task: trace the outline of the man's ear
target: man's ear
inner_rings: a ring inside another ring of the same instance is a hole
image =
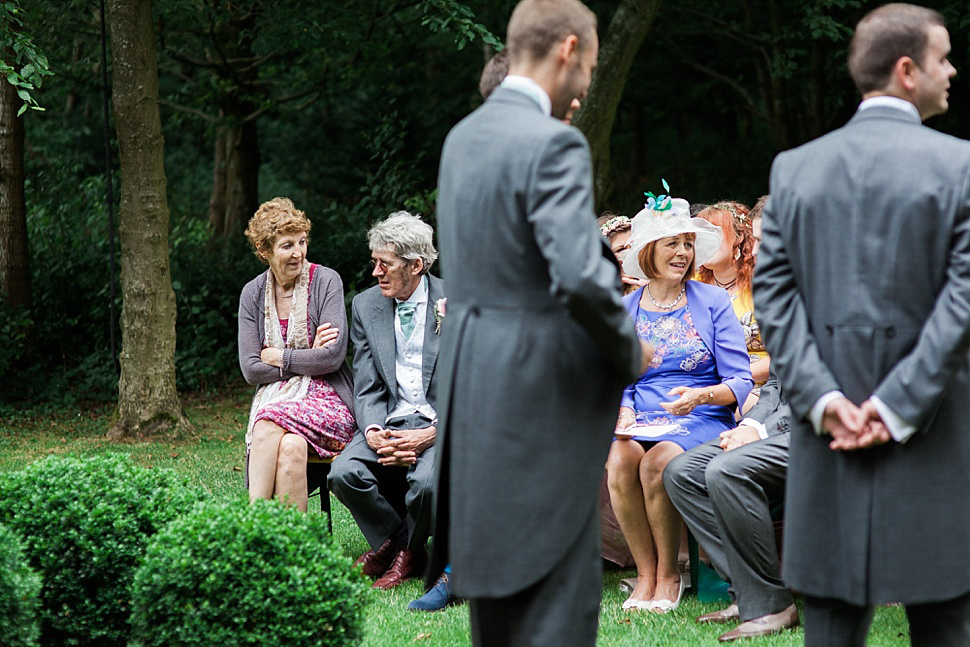
[[[424,269],[424,262],[422,258],[418,258],[413,261],[411,273],[420,275]]]
[[[903,56],[898,59],[893,67],[892,78],[900,88],[910,92],[914,91],[916,85],[915,74],[919,67],[911,57],[907,56]]]
[[[558,57],[561,62],[565,62],[578,50],[579,40],[577,36],[573,34],[570,34],[561,42],[558,53]]]

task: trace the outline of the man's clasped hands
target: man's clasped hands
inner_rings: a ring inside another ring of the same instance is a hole
[[[879,414],[872,400],[868,398],[861,406],[857,406],[845,397],[839,397],[834,399],[825,406],[821,425],[832,437],[829,447],[834,450],[855,450],[868,448],[887,443],[892,437],[887,426]]]

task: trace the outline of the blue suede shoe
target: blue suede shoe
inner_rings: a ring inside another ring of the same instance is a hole
[[[410,602],[408,606],[408,610],[421,611],[440,611],[451,605],[456,604],[462,601],[452,594],[449,576],[447,573],[442,573],[432,588],[421,597]]]

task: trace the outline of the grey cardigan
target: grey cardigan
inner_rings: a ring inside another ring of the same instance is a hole
[[[329,322],[340,331],[336,344],[320,349],[284,349],[282,378],[279,369],[261,361],[260,356],[265,338],[263,304],[268,269],[246,284],[241,292],[238,314],[238,341],[239,363],[243,376],[249,384],[261,385],[300,375],[323,376],[336,391],[343,403],[354,413],[352,373],[346,363],[349,334],[341,276],[331,269],[317,265],[314,270],[309,290],[307,319],[310,330],[315,330],[318,325]]]

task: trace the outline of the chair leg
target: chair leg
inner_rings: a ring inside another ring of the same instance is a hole
[[[308,487],[311,496],[319,495],[320,501],[321,511],[327,514],[328,522],[328,529],[332,535],[333,530],[331,514],[330,495],[327,485],[327,478],[331,469],[331,462],[311,461],[307,463]]]
[[[322,474],[322,482],[320,488],[320,497],[321,511],[327,515],[328,521],[328,529],[332,537],[333,534],[333,528],[330,495],[327,485],[327,478],[331,469],[331,464],[327,463],[323,465]]]
[[[699,557],[699,550],[697,542],[692,533],[688,530],[689,563],[690,583],[691,587],[694,592],[698,592]]]

